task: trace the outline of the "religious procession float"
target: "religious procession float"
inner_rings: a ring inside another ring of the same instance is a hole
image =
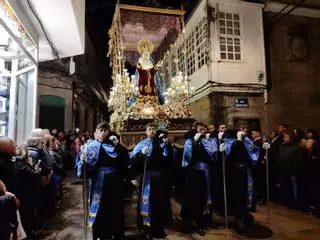
[[[111,29],[109,31],[109,50],[108,55],[113,72],[113,86],[110,95],[108,106],[112,112],[110,120],[111,127],[116,131],[120,133],[122,143],[130,149],[138,142],[145,137],[144,128],[147,123],[155,123],[159,129],[165,129],[169,131],[169,139],[182,147],[183,141],[183,135],[191,126],[194,121],[192,114],[188,107],[189,99],[193,89],[189,85],[189,80],[186,73],[179,71],[178,65],[187,64],[181,60],[177,59],[171,75],[166,74],[162,65],[164,57],[168,54],[179,34],[183,34],[182,30],[184,26],[183,18],[184,14],[184,10],[176,10],[117,4],[116,7]],[[186,57],[183,57],[184,61],[186,61]],[[185,50],[182,54],[186,54]]]

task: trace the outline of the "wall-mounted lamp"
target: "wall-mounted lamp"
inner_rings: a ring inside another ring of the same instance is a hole
[[[258,81],[261,82],[263,81],[264,77],[264,72],[262,71],[258,71],[258,75],[257,73],[258,77]]]

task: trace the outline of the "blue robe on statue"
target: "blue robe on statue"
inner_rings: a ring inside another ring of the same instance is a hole
[[[96,166],[98,162],[99,158],[100,151],[101,145],[107,155],[111,158],[117,158],[118,154],[115,150],[115,145],[111,144],[103,143],[96,140],[91,140],[93,141],[88,142],[79,153],[76,159],[76,163],[77,175],[80,179],[83,177],[83,169],[85,166],[87,178],[91,179],[90,189],[88,189],[89,203],[89,211],[88,224],[90,228],[94,223],[99,209],[101,197],[102,196],[104,179],[106,175],[116,172],[118,170],[114,167],[99,167],[98,170]],[[86,162],[84,165],[83,158],[84,153],[86,157]]]

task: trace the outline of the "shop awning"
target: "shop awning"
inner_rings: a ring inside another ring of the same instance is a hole
[[[85,49],[85,0],[28,0],[24,1],[8,0],[8,2],[19,19],[35,41],[39,43],[39,61],[45,61],[57,58],[52,49],[49,42],[50,40],[57,51],[59,58],[63,58],[83,54]],[[41,22],[48,36],[46,37],[44,32],[39,23],[38,18]],[[33,6],[34,14],[31,9],[30,6]],[[38,19],[34,16],[36,12]]]

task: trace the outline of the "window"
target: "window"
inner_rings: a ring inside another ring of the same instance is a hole
[[[171,76],[175,76],[177,74],[178,68],[178,64],[177,66],[178,62],[177,62],[178,60],[176,54],[172,54],[174,55],[171,57],[170,71],[172,72],[170,72]]]
[[[193,74],[195,71],[195,47],[194,32],[190,32],[192,33],[187,37],[186,41],[187,59],[186,57],[187,63],[187,73],[189,76]]]
[[[189,76],[194,73],[197,69],[201,68],[206,62],[207,52],[207,44],[208,28],[207,19],[205,16],[196,26],[187,39],[186,43],[187,55],[187,73]]]
[[[178,58],[179,60],[178,65],[178,69],[182,72],[184,73],[185,71],[185,52],[183,44],[178,48]]]
[[[203,18],[197,26],[196,25],[195,32],[196,47],[197,61],[197,65],[198,69],[202,67],[206,62],[207,40],[207,19],[205,18]]]
[[[219,12],[218,17],[219,42],[220,46],[220,60],[242,61],[241,52],[241,37],[240,18],[240,14]]]
[[[188,32],[185,41],[178,46],[176,51],[177,51],[173,58],[171,60],[171,65],[172,77],[176,75],[177,70],[184,73],[186,72],[188,76],[192,75],[195,71],[202,67],[206,63],[208,51],[208,28],[207,19],[205,16],[195,27],[192,31]]]

